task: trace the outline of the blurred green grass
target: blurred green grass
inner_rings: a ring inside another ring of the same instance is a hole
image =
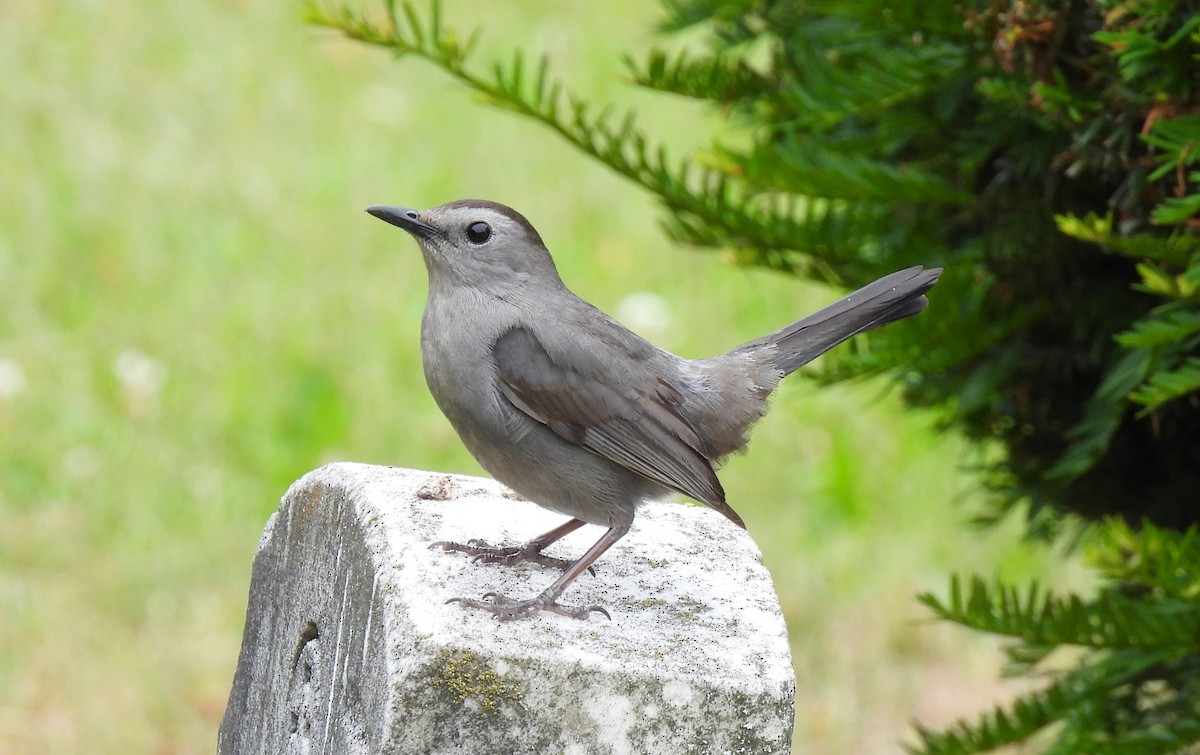
[[[264,521],[291,480],[323,462],[342,459],[478,474],[424,389],[416,346],[425,274],[412,242],[361,212],[377,201],[423,206],[474,195],[521,208],[542,232],[574,290],[608,311],[631,312],[628,294],[649,291],[661,298],[667,316],[642,327],[658,343],[688,356],[708,356],[783,323],[838,295],[672,245],[662,237],[649,199],[525,122],[480,106],[458,86],[417,61],[401,63],[304,25],[299,3],[15,1],[0,5],[0,511],[0,751],[11,753],[116,752],[211,752],[236,661],[252,556]],[[953,568],[1022,576],[1064,571],[1059,558],[1017,543],[1013,526],[983,535],[968,526],[974,482],[961,468],[972,451],[925,416],[903,411],[879,382],[824,389],[793,379],[755,434],[749,453],[729,461],[721,478],[762,547],[788,615],[798,681],[797,753],[894,751],[910,717],[939,723],[994,699],[995,648],[965,634],[926,623],[912,596],[918,589],[942,589]],[[639,107],[649,130],[684,148],[700,145],[713,118],[689,103],[664,101],[621,85],[620,53],[649,47],[655,6],[630,0],[602,5],[527,1],[496,6],[484,16],[466,2],[447,3],[450,25],[484,32],[481,60],[516,49],[546,53],[576,89],[595,100]]]

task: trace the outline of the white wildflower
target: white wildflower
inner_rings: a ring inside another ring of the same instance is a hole
[[[20,364],[11,359],[0,359],[0,401],[9,400],[22,393],[27,387],[28,383]]]
[[[628,295],[618,303],[615,309],[615,317],[630,329],[651,340],[658,340],[672,325],[672,316],[669,305],[663,298],[654,293],[639,291]]]

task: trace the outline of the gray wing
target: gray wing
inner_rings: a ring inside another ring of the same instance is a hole
[[[657,483],[704,502],[744,528],[742,520],[725,501],[724,492],[709,461],[700,450],[704,445],[694,429],[678,410],[684,396],[661,377],[651,386],[613,385],[614,379],[595,369],[564,364],[528,328],[516,327],[503,334],[496,342],[494,351],[501,391],[514,406],[567,441],[576,444]]]

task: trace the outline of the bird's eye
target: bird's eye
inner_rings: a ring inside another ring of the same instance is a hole
[[[491,238],[492,230],[490,226],[484,222],[475,222],[468,227],[466,235],[469,241],[475,244],[482,244],[486,242]]]

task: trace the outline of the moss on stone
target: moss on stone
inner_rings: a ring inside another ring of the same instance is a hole
[[[488,713],[498,713],[501,702],[519,702],[524,695],[514,683],[506,680],[471,651],[457,651],[446,648],[440,651],[434,664],[440,669],[430,683],[435,688],[444,688],[453,695],[456,703],[462,704],[469,698],[473,699]]]

